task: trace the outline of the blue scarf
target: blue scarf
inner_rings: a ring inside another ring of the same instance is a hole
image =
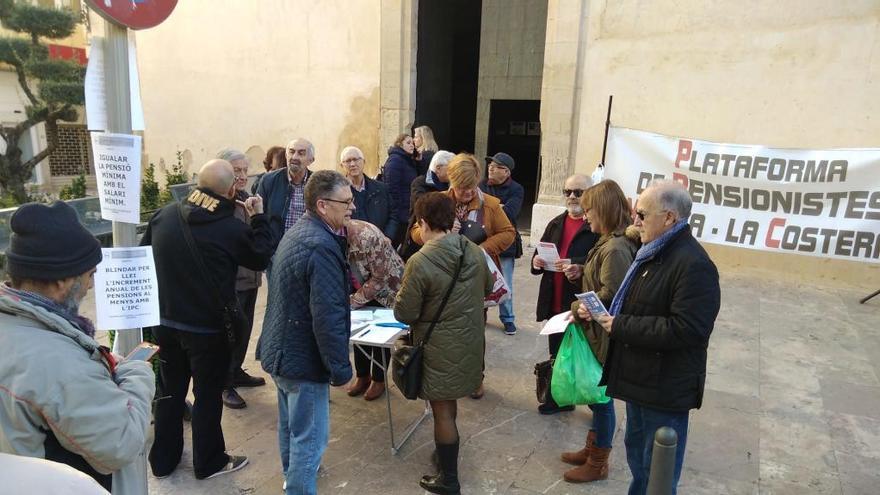
[[[633,262],[630,266],[626,274],[621,286],[616,293],[609,310],[610,315],[614,316],[618,314],[622,306],[632,282],[643,263],[651,259],[666,247],[673,237],[689,226],[686,220],[681,220],[658,238],[642,246],[638,251]]]
[[[428,170],[426,178],[426,183],[431,185],[439,191],[444,191],[448,190],[449,183],[440,181],[438,177],[434,171]]]
[[[45,297],[39,294],[28,291],[15,289],[4,284],[0,286],[0,293],[4,292],[27,303],[44,309],[63,318],[80,331],[90,337],[94,337],[95,333],[95,328],[90,320],[71,311],[52,300]]]

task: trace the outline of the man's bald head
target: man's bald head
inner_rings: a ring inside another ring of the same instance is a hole
[[[582,174],[573,174],[566,179],[563,186],[563,192],[565,204],[569,214],[573,218],[580,218],[584,213],[580,199],[584,191],[593,185],[591,178]],[[564,192],[569,190],[569,195]]]
[[[580,189],[585,190],[593,185],[592,179],[588,176],[583,174],[573,174],[566,179],[564,183],[564,189]]]
[[[231,197],[231,193],[235,179],[232,165],[228,161],[221,159],[213,159],[203,164],[199,171],[198,178],[198,187],[207,189],[223,197]]]

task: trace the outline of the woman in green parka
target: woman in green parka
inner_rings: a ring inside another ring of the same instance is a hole
[[[422,341],[450,285],[454,283],[450,296],[425,347],[422,385],[419,397],[429,401],[433,412],[435,441],[440,472],[433,476],[423,476],[419,486],[432,493],[460,494],[457,470],[459,439],[456,423],[457,399],[467,396],[481,384],[484,339],[483,300],[492,290],[492,282],[485,258],[480,248],[459,234],[451,232],[455,216],[455,205],[450,197],[440,192],[423,194],[414,207],[414,215],[418,222],[424,245],[407,263],[394,309],[395,318],[411,326],[414,345]],[[457,280],[452,280],[460,262],[461,266]]]

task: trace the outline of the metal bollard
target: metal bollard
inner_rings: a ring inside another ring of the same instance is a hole
[[[676,451],[677,447],[677,434],[674,429],[667,427],[661,427],[655,432],[652,459],[651,463],[647,488],[647,495],[669,495],[673,493],[673,487]]]

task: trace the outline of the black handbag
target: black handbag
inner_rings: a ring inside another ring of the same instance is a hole
[[[417,399],[422,385],[424,349],[447,303],[461,271],[467,246],[465,243],[461,243],[462,253],[456,271],[441,303],[422,341],[415,345],[411,342],[409,336],[401,337],[396,341],[393,349],[391,362],[392,366],[392,378],[395,384],[404,396],[411,401]]]
[[[535,364],[534,371],[536,378],[536,393],[538,404],[546,404],[552,396],[550,391],[554,359],[550,359]]]
[[[241,308],[236,296],[230,300],[222,296],[216,283],[208,271],[203,258],[197,248],[189,226],[183,214],[182,203],[178,201],[177,210],[181,230],[191,255],[202,277],[205,287],[210,287],[221,310],[221,322],[228,346],[233,349],[237,342],[237,336],[242,334],[251,324]]]

